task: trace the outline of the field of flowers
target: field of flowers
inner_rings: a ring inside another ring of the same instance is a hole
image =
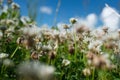
[[[107,26],[97,29],[90,29],[86,25],[82,25],[78,23],[76,18],[71,18],[70,21],[69,25],[65,24],[61,25],[61,28],[56,27],[50,28],[44,27],[37,27],[36,22],[30,18],[20,15],[20,6],[16,3],[12,2],[12,0],[8,0],[6,4],[8,6],[3,6],[1,1],[0,4],[0,80],[120,80],[120,30],[112,31],[111,32]]]

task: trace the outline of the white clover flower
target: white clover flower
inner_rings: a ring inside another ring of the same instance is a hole
[[[28,21],[29,23],[30,19],[30,18],[26,16],[23,16],[19,19],[23,22],[22,23],[26,25]]]
[[[19,9],[20,8],[19,4],[13,2],[11,5],[12,9]]]
[[[48,45],[44,45],[42,46],[42,50],[47,51],[48,50],[52,50],[52,47],[49,43]]]
[[[88,44],[88,49],[94,51],[100,52],[101,51],[101,47],[103,43],[102,41],[98,40],[94,41],[91,41],[89,45]]]
[[[54,36],[57,36],[61,33],[57,30],[53,30],[52,33]]]
[[[39,61],[35,61],[29,62],[28,61],[26,62],[21,63],[18,67],[18,73],[22,79],[27,80],[52,80],[52,79],[55,69],[54,67],[46,65],[43,64],[38,62]]]
[[[38,50],[42,48],[42,43],[40,42],[39,41],[36,45],[36,49],[38,49]]]
[[[63,59],[62,64],[64,66],[68,66],[70,63],[70,61],[66,59]]]
[[[21,28],[21,31],[23,31],[23,34],[28,34],[30,36],[35,35],[39,35],[40,33],[40,28],[36,26],[32,25],[34,27],[27,27]]]
[[[5,53],[0,53],[0,59],[6,58],[10,55]]]
[[[7,19],[6,22],[7,25],[15,24],[15,22],[13,20],[9,19]]]
[[[70,23],[72,23],[73,24],[77,22],[77,19],[75,18],[70,18]]]

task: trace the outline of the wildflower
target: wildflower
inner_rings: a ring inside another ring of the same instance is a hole
[[[35,51],[33,51],[31,55],[31,58],[35,60],[38,60],[39,58],[39,54]]]
[[[70,61],[66,59],[63,59],[62,64],[64,66],[68,66],[70,63]]]
[[[48,45],[43,45],[42,50],[47,51],[53,50],[52,49],[52,48],[50,44]]]
[[[22,16],[20,19],[25,26],[27,23],[28,22],[30,22],[30,18],[25,16]]]
[[[12,9],[19,9],[21,7],[16,3],[12,3],[11,5]]]
[[[98,40],[94,41],[93,43],[93,41],[89,43],[91,44],[88,45],[88,49],[94,52],[100,52],[101,51],[102,41]]]
[[[69,26],[65,24],[63,26],[64,29],[69,29]]]
[[[7,58],[9,55],[5,53],[0,53],[0,59]]]
[[[13,20],[8,19],[7,21],[6,19],[6,24],[9,25],[11,25],[15,23]]]
[[[84,25],[78,25],[80,26],[76,28],[76,32],[78,33],[82,33],[88,31],[90,29]]]
[[[76,18],[70,18],[70,23],[74,24],[78,21],[77,20]]]
[[[104,27],[101,29],[105,32],[103,33],[108,33],[108,31],[109,27]]]
[[[83,71],[84,76],[90,76],[91,74],[91,70],[89,68],[85,68]]]
[[[18,73],[20,77],[21,78],[25,80],[53,80],[52,77],[53,79],[53,74],[55,70],[55,68],[51,66],[45,65],[41,63],[37,62],[39,61],[35,61],[29,62],[28,61],[26,62],[21,63],[18,67]]]
[[[109,69],[113,68],[113,66],[109,59],[109,55],[104,53],[104,54],[99,55],[95,54],[91,53],[93,52],[88,52],[87,56],[85,57],[87,57],[89,61],[88,60],[89,65],[92,65],[97,68],[105,69]]]
[[[21,30],[23,33],[24,34],[30,36],[38,35],[40,31],[40,30],[37,26],[33,25],[31,26],[33,27],[27,27],[21,28]]]
[[[24,38],[25,37],[18,37],[17,42],[16,40],[17,44],[23,44]]]

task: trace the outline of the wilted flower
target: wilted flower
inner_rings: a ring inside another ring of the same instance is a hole
[[[35,60],[38,60],[39,58],[39,54],[35,51],[33,51],[31,55],[31,58]]]
[[[35,61],[31,62],[25,62],[21,63],[18,67],[18,73],[20,77],[21,78],[25,80],[53,80],[53,76],[55,69],[54,67],[46,65],[43,64],[38,62],[39,61]]]

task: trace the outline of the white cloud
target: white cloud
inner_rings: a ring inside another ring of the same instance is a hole
[[[95,26],[97,22],[97,16],[96,15],[92,13],[93,14],[89,14],[86,18],[86,20],[89,26],[91,27],[95,27]]]
[[[95,28],[96,24],[98,19],[97,20],[97,15],[93,13],[89,14],[87,17],[83,18],[78,18],[78,22],[76,26],[76,27],[81,25],[85,25],[85,26],[90,28],[91,29]]]
[[[52,9],[50,7],[46,6],[42,6],[41,8],[40,6],[40,12],[46,14],[50,14],[48,15],[52,14]]]
[[[101,18],[104,25],[108,27],[112,30],[117,30],[115,29],[119,28],[120,24],[119,21],[120,23],[120,16],[116,10],[106,4],[106,5],[103,9],[102,13],[101,14]]]

